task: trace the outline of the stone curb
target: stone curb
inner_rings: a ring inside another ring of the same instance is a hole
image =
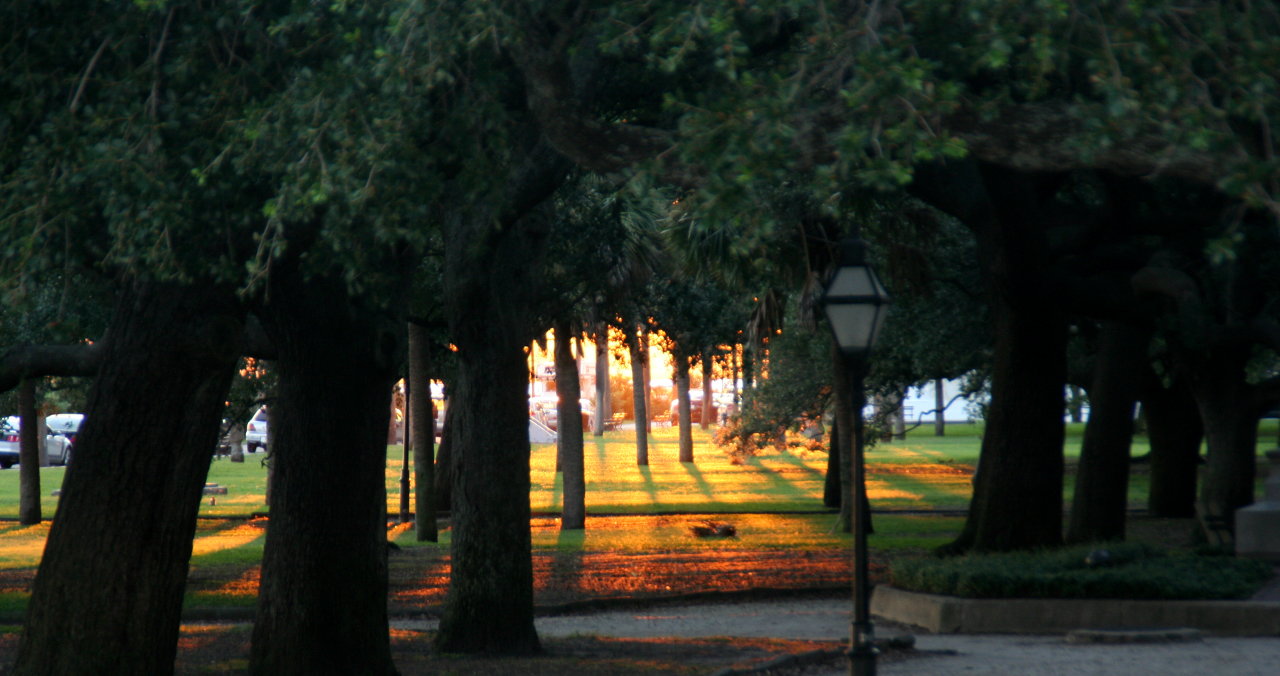
[[[1280,636],[1280,602],[1248,601],[1169,601],[1106,599],[970,599],[906,591],[885,585],[876,585],[871,602],[871,613],[887,620],[920,627],[935,633],[992,634],[1059,634],[1081,629],[1154,628],[1190,628],[1221,636]]]

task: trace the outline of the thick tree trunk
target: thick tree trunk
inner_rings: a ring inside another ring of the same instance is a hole
[[[413,458],[415,477],[415,531],[417,541],[438,542],[438,536],[434,495],[435,477],[435,436],[434,407],[430,387],[430,348],[426,328],[410,323],[408,327],[408,358],[410,422],[412,426]]]
[[[33,588],[14,674],[164,674],[173,672],[184,587],[203,486],[217,441],[223,406],[238,359],[244,315],[232,292],[209,285],[193,286],[135,283],[126,290],[115,308],[99,372],[90,391],[85,420]]]
[[[688,359],[681,354],[674,355],[678,418],[677,422],[679,431],[678,442],[678,462],[694,462],[690,395],[690,380]]]
[[[595,417],[593,423],[593,435],[600,438],[604,435],[606,421],[610,420],[612,413],[609,371],[608,326],[602,323],[595,330],[595,359],[596,363],[595,376]]]
[[[555,355],[558,402],[557,416],[558,420],[557,438],[562,470],[563,500],[561,529],[581,529],[585,527],[585,475],[580,382],[578,366],[571,349],[572,332],[567,322],[558,322],[555,326]]]
[[[1154,373],[1149,373],[1143,404],[1150,447],[1150,490],[1148,507],[1153,516],[1181,518],[1195,517],[1196,490],[1203,431],[1199,410],[1184,379],[1178,378],[1167,389]]]
[[[646,370],[644,364],[647,359],[647,350],[641,348],[640,341],[644,335],[637,330],[635,337],[629,343],[633,381],[633,405],[638,466],[645,466],[649,465],[648,450],[648,422],[647,389],[645,376]]]
[[[1189,371],[1190,383],[1203,424],[1208,453],[1200,499],[1203,506],[1210,514],[1223,517],[1232,524],[1235,510],[1253,504],[1256,469],[1257,422],[1259,413],[1253,386],[1245,381],[1245,370],[1250,354],[1247,350],[1221,348],[1196,351],[1195,355],[1183,354],[1182,363]]]
[[[1063,394],[1066,377],[1066,323],[1040,281],[1045,263],[1043,235],[1036,222],[1045,207],[1036,200],[1042,187],[1040,177],[1022,176],[988,168],[983,173],[993,211],[974,210],[969,223],[977,229],[995,339],[990,404],[969,513],[964,529],[956,541],[940,549],[945,554],[969,550],[994,551],[1057,546],[1062,538],[1063,435]]]
[[[20,474],[19,523],[29,525],[40,523],[42,519],[40,500],[40,463],[39,441],[43,431],[37,415],[35,379],[27,378],[20,382],[18,394],[19,415],[21,420],[19,450]]]
[[[533,581],[530,524],[530,457],[527,365],[524,350],[533,334],[528,291],[542,242],[536,224],[517,220],[496,227],[488,213],[460,216],[446,224],[445,311],[456,352],[458,373],[450,402],[452,453],[453,491],[450,583],[434,645],[443,653],[533,654],[541,650],[533,619]]]
[[[1091,407],[1082,445],[1067,537],[1068,542],[1117,541],[1124,539],[1127,508],[1130,453],[1134,424],[1134,411],[1144,373],[1148,339],[1146,331],[1117,321],[1106,321],[1101,325],[1092,384],[1089,393]]]
[[[452,575],[436,644],[442,652],[520,654],[538,652],[539,643],[533,623],[533,590],[530,527],[528,409],[525,387],[527,376],[522,343],[512,339],[517,332],[478,312],[472,317],[452,317],[454,323],[467,325],[454,329],[459,359],[459,377],[450,410],[462,434],[455,436],[452,524]]]
[[[457,436],[461,433],[453,413],[452,387],[446,387],[446,406],[441,428],[441,440],[436,459],[434,492],[437,511],[451,511],[453,503],[454,463],[454,450]]]
[[[303,278],[301,273],[280,263],[273,272],[262,320],[278,349],[278,403],[272,410],[274,482],[249,667],[254,674],[397,673],[390,655],[387,597],[386,492],[385,477],[390,400],[400,332],[380,330],[372,315],[348,297],[342,281]]]

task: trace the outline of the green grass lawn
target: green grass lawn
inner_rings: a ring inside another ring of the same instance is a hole
[[[654,429],[648,467],[636,466],[633,431],[610,431],[602,438],[586,438],[587,505],[589,513],[641,514],[667,512],[786,512],[820,510],[827,453],[794,446],[782,453],[769,449],[737,465],[710,441],[709,435],[695,427],[695,463],[677,463],[677,431],[671,427]],[[983,429],[982,424],[950,425],[944,438],[933,436],[931,427],[920,427],[909,433],[905,441],[876,441],[865,454],[869,469],[869,493],[875,509],[965,510],[971,494],[970,472],[977,462]],[[228,488],[228,494],[205,496],[200,512],[203,517],[245,517],[266,512],[265,493],[267,471],[262,453],[246,455],[243,464],[220,458],[212,462],[207,481]],[[531,460],[531,507],[536,514],[559,513],[562,497],[561,481],[554,471],[554,445],[534,445]],[[389,445],[386,475],[389,514],[399,513],[402,447]],[[0,470],[0,520],[18,517],[18,470]],[[51,493],[61,485],[64,467],[41,468],[42,511],[45,518],[52,518],[58,501]],[[1068,425],[1064,452],[1069,467],[1062,495],[1069,502],[1074,485],[1073,465],[1077,459],[1084,425]],[[1144,464],[1135,464],[1130,483],[1130,504],[1143,507],[1150,487]],[[1264,420],[1260,428],[1259,451],[1275,446],[1276,420]],[[1148,452],[1145,436],[1134,437],[1133,456]]]
[[[770,449],[737,464],[710,441],[708,434],[695,427],[695,463],[678,463],[676,428],[656,428],[650,443],[648,467],[635,466],[635,435],[630,431],[610,431],[601,438],[586,438],[585,455],[589,513],[722,512],[786,512],[822,510],[823,477],[827,464],[827,453],[793,446],[784,453]],[[930,425],[910,431],[906,440],[878,440],[868,450],[868,491],[877,510],[965,510],[971,493],[970,473],[977,463],[983,424],[948,425],[946,437],[934,437]],[[226,495],[206,495],[199,512],[206,517],[250,516],[266,512],[266,470],[263,453],[252,453],[238,463],[220,457],[210,465],[209,482],[229,489]],[[554,470],[557,450],[549,444],[536,444],[532,450],[530,504],[535,513],[558,513],[563,497],[560,477]],[[0,470],[0,520],[18,517],[18,470]],[[387,512],[398,514],[402,447],[387,447]],[[53,493],[66,473],[62,466],[41,468],[41,508],[46,520],[53,516],[59,501]],[[1069,425],[1064,451],[1069,470],[1061,494],[1069,501],[1074,482],[1073,464],[1078,458],[1084,425]],[[1130,480],[1130,504],[1137,508],[1146,503],[1148,488],[1146,465],[1137,462]],[[1264,420],[1260,429],[1259,451],[1276,445],[1276,420]],[[1147,439],[1134,438],[1133,456],[1147,454]]]
[[[614,431],[599,439],[588,437],[585,450],[588,515],[615,514],[621,517],[590,521],[585,532],[560,532],[556,518],[562,498],[560,478],[554,471],[555,445],[536,445],[532,450],[530,499],[535,518],[532,527],[534,552],[674,552],[703,549],[820,551],[849,546],[848,535],[836,531],[836,516],[821,504],[827,453],[794,446],[785,451],[769,450],[737,462],[712,443],[709,435],[695,428],[695,463],[678,463],[676,429],[657,428],[650,443],[650,465],[637,467],[633,431]],[[895,512],[878,514],[870,546],[883,556],[916,556],[956,536],[963,517],[909,513],[913,510],[964,510],[967,506],[983,428],[979,425],[956,425],[943,438],[933,436],[931,428],[916,429],[903,441],[879,441],[868,450],[869,492],[874,509]],[[203,606],[250,604],[265,537],[265,520],[250,517],[265,513],[266,470],[262,454],[251,454],[242,464],[219,458],[212,463],[208,481],[229,488],[227,495],[205,495],[191,562],[193,572],[226,571],[225,584],[193,592],[189,602]],[[57,500],[49,493],[58,487],[66,470],[46,467],[41,471],[44,523],[25,527],[12,520],[0,520],[0,610],[22,608],[28,595],[25,583],[5,586],[5,572],[28,575],[38,565]],[[697,520],[719,518],[733,523],[742,537],[714,542],[688,537],[689,524]],[[0,471],[0,519],[14,519],[18,510],[18,470]],[[402,447],[389,446],[386,476],[389,515],[398,514]],[[408,525],[392,527],[387,535],[405,548],[448,547],[450,532],[443,529],[440,544],[417,543]],[[1139,506],[1146,497],[1146,477],[1138,464],[1131,485],[1131,501]],[[1078,456],[1081,426],[1070,426],[1065,450],[1069,466]],[[1073,475],[1070,471],[1063,495],[1069,499]],[[1146,453],[1145,441],[1135,443],[1135,454]]]

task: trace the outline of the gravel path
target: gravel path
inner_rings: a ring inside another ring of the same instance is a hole
[[[1144,644],[1072,644],[1057,636],[928,635],[885,622],[878,622],[875,629],[880,637],[914,633],[917,647],[911,657],[879,664],[879,675],[955,676],[959,675],[1060,676],[1083,674],[1094,676],[1149,674],[1175,676],[1210,673],[1219,676],[1273,676],[1280,673],[1280,638],[1206,638],[1196,641]],[[797,599],[786,600],[670,606],[537,618],[538,632],[545,636],[595,635],[632,638],[733,636],[821,640],[846,640],[848,633],[851,602],[837,599]],[[844,667],[806,670],[805,675],[830,676],[847,673]],[[432,620],[398,623],[402,628],[432,629]]]

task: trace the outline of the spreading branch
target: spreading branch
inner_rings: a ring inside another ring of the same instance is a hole
[[[6,392],[15,388],[23,379],[42,376],[85,377],[96,375],[104,350],[102,342],[90,344],[48,346],[27,344],[12,347],[0,357],[0,392]]]
[[[1154,129],[1135,133],[1122,142],[1099,148],[1095,133],[1085,129],[1084,120],[1104,118],[1102,110],[1084,104],[1036,103],[1005,106],[994,118],[987,119],[970,109],[950,116],[946,122],[949,130],[965,141],[972,157],[1021,171],[1066,171],[1080,169],[1101,169],[1124,175],[1145,177],[1168,176],[1209,184],[1228,174],[1229,158],[1222,155],[1197,151]]]

